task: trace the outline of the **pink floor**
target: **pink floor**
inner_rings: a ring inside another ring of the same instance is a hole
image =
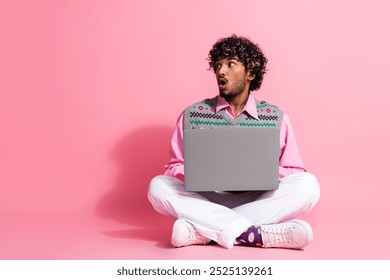
[[[15,215],[10,219],[3,219],[0,242],[0,259],[104,259],[135,259],[139,260],[158,259],[275,259],[296,259],[300,260],[313,259],[317,260],[336,259],[390,259],[390,245],[387,226],[380,218],[368,221],[367,217],[357,220],[344,215],[331,217],[326,215],[326,211],[314,210],[309,216],[301,217],[311,222],[314,229],[315,238],[312,244],[303,250],[271,249],[265,249],[236,246],[232,249],[225,249],[215,244],[206,246],[193,246],[177,249],[170,246],[170,232],[172,224],[171,220],[156,213],[148,205],[138,212],[137,218],[135,212],[127,216],[119,215],[114,218],[102,218],[100,213],[84,214],[58,213],[54,215],[50,211],[43,213],[26,213]],[[146,199],[140,198],[140,203],[146,203]]]

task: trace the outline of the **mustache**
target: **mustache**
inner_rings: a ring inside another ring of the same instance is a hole
[[[226,78],[222,77],[218,77],[218,82],[221,84],[226,84],[228,81]]]

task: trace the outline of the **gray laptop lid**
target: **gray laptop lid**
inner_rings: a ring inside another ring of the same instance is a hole
[[[254,128],[249,128],[223,127],[225,128],[207,129],[192,129],[184,130],[184,158],[185,188],[189,191],[240,191],[273,190],[277,189],[279,184],[279,161],[280,151],[279,136],[280,130],[274,127]]]

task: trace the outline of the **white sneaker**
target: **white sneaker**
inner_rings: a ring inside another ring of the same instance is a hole
[[[311,226],[307,222],[299,220],[293,220],[284,223],[265,225],[260,227],[261,231],[261,235],[263,242],[263,247],[267,248],[268,247],[289,248],[300,249],[308,245],[312,242],[313,238],[313,234]]]
[[[194,227],[194,226],[183,219],[177,219],[174,224],[173,227],[171,241],[172,245],[176,247],[180,247],[198,244],[204,244],[202,245],[208,244],[211,240],[199,234]]]

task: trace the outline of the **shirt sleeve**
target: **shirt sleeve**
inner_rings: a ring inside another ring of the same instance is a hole
[[[299,152],[297,143],[293,129],[291,124],[290,119],[287,114],[284,114],[282,121],[280,135],[280,139],[281,155],[279,161],[279,175],[280,179],[288,175],[300,172],[305,172],[306,170],[302,160]]]
[[[170,176],[175,177],[184,182],[184,155],[183,140],[184,118],[184,111],[178,118],[175,128],[174,128],[170,144],[170,159],[165,166],[165,174]]]

